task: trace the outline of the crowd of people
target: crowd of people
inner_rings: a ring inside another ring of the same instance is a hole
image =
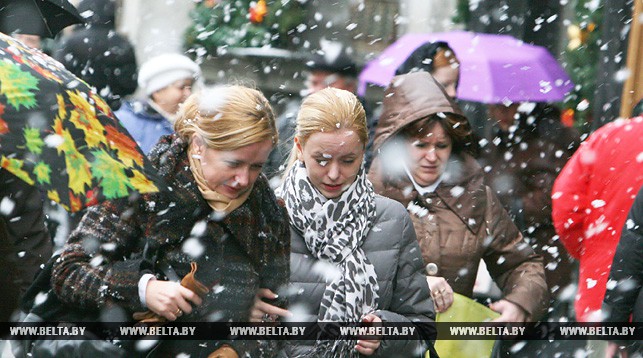
[[[421,45],[397,70],[378,107],[372,110],[355,94],[358,67],[344,50],[332,57],[317,54],[309,63],[304,100],[294,100],[280,117],[261,91],[241,84],[201,87],[201,69],[190,57],[175,53],[160,54],[137,66],[131,45],[113,33],[114,2],[100,8],[93,0],[82,0],[79,7],[91,8],[87,26],[64,36],[54,56],[103,95],[168,187],[166,191],[101,202],[87,209],[71,226],[58,253],[53,258],[53,242],[45,223],[42,194],[2,169],[0,196],[21,205],[1,209],[0,224],[3,287],[8,287],[0,321],[21,320],[34,306],[19,304],[41,267],[49,267],[50,295],[62,309],[99,317],[107,312],[125,322],[320,322],[433,324],[438,314],[448,312],[457,295],[480,300],[499,315],[495,322],[519,323],[561,318],[583,322],[640,322],[642,313],[641,189],[643,185],[643,116],[617,120],[596,131],[582,143],[578,132],[561,124],[559,110],[551,103],[490,103],[491,137],[480,138],[456,102],[460,63],[446,41]],[[205,342],[198,340],[163,340],[145,353],[151,356],[278,356],[282,357],[435,356],[432,337],[417,334],[404,340],[369,339],[288,341],[240,340]],[[37,356],[83,353],[105,355],[104,346],[59,345],[53,348],[35,344],[15,352]],[[481,261],[501,293],[498,297],[479,298],[474,291]],[[616,352],[624,343],[588,342],[594,351]],[[570,290],[576,291],[574,309],[565,306]],[[108,355],[128,355],[129,346],[122,345]],[[627,346],[631,352],[642,351],[639,343]],[[144,97],[131,99],[137,86]]]

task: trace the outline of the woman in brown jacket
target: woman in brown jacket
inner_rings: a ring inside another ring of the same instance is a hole
[[[480,259],[484,260],[493,278],[503,292],[503,298],[491,304],[490,308],[502,314],[496,321],[507,322],[519,322],[536,319],[545,312],[548,295],[542,260],[527,244],[491,189],[483,184],[483,172],[472,156],[466,153],[472,146],[470,125],[459,109],[432,76],[424,71],[395,77],[386,91],[383,104],[383,112],[376,130],[374,144],[377,156],[368,175],[378,193],[394,199],[405,205],[411,214],[424,261],[430,274],[427,278],[438,312],[444,312],[453,302],[453,291],[471,298]]]

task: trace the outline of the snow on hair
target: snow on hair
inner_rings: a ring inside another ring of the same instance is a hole
[[[218,85],[220,86],[213,86],[204,88],[201,92],[200,99],[201,97],[198,108],[199,113],[204,117],[211,117],[216,115],[220,110],[227,102],[229,93],[229,86]]]

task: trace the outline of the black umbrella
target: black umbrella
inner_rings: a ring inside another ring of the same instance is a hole
[[[65,27],[74,24],[84,23],[84,20],[73,5],[66,0],[0,0],[0,31],[7,34],[16,33],[36,35],[52,38]]]

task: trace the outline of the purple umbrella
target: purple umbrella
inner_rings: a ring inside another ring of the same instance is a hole
[[[421,34],[408,34],[401,37],[387,48],[377,57],[368,63],[359,76],[359,94],[364,95],[368,83],[387,87],[397,68],[413,51],[426,42],[441,41],[447,42],[453,49],[461,64],[460,82],[457,93],[458,99],[487,103],[520,102],[524,101],[541,102],[561,101],[574,85],[570,78],[545,47],[527,44],[508,35],[501,35],[454,31],[456,32]]]

